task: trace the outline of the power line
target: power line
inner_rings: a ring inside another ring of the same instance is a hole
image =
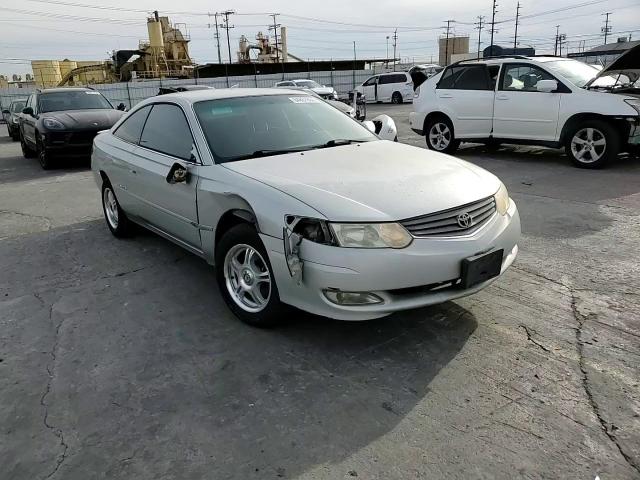
[[[229,30],[236,27],[229,24],[229,16],[236,12],[232,10],[227,10],[219,14],[224,16],[224,24],[219,25],[226,30],[226,33],[228,49],[229,62],[231,65],[232,61],[230,43]]]

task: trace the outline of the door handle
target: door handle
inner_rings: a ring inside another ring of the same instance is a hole
[[[507,100],[510,98],[506,95],[502,94],[503,95],[497,95],[496,98],[498,100]]]

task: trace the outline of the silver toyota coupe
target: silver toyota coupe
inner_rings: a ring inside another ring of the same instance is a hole
[[[485,170],[451,156],[378,138],[371,130],[315,96],[293,89],[216,89],[171,94],[144,100],[109,130],[98,135],[93,143],[92,168],[101,191],[106,224],[117,238],[131,233],[132,222],[155,232],[214,264],[222,297],[237,316],[251,325],[270,325],[286,315],[285,304],[334,319],[365,320],[462,297],[479,291],[505,272],[517,256],[520,225],[517,209],[500,180]]]

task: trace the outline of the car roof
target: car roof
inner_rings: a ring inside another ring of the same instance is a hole
[[[531,56],[509,55],[497,57],[489,57],[474,59],[462,60],[450,65],[459,64],[457,65],[474,64],[480,64],[497,65],[507,62],[530,62],[535,63],[537,62],[542,63],[554,61],[571,61],[574,59],[554,56]]]
[[[194,90],[176,93],[172,93],[160,96],[151,97],[147,103],[161,103],[172,99],[186,101],[190,103],[195,103],[200,101],[233,98],[249,97],[273,95],[310,95],[303,90],[280,88],[225,88],[218,89]]]
[[[10,105],[16,103],[20,102],[24,102],[26,101],[26,97],[22,98],[14,99],[10,102]]]
[[[41,90],[37,93],[41,94],[54,93],[64,92],[81,91],[91,91],[93,90],[89,88],[79,87],[63,87],[59,88],[50,88]]]

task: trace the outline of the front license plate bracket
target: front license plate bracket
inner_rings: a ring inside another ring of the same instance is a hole
[[[503,260],[504,250],[500,249],[470,257],[462,260],[461,269],[461,288],[467,289],[496,277],[500,274]]]

